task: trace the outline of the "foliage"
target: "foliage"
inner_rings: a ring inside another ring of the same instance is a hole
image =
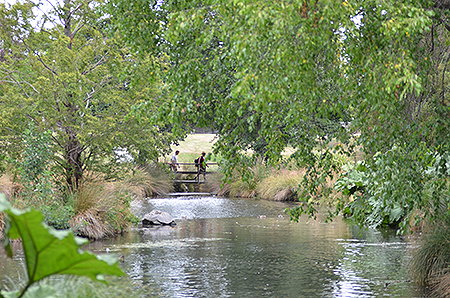
[[[50,160],[52,153],[50,149],[51,135],[47,132],[41,133],[34,127],[31,124],[29,128],[25,130],[22,137],[24,144],[21,160],[10,157],[10,164],[14,165],[14,170],[16,174],[16,178],[20,183],[22,187],[20,195],[23,199],[27,201],[27,205],[37,208],[42,205],[55,203],[54,195],[55,183],[51,166]]]
[[[40,287],[44,286],[53,288],[54,290],[51,297],[56,298],[90,298],[94,297],[99,298],[115,298],[128,297],[132,298],[145,297],[154,297],[148,295],[148,287],[133,285],[130,279],[121,277],[113,277],[105,276],[107,284],[95,282],[86,277],[74,276],[70,276],[63,278],[59,276],[52,276],[39,282],[39,286],[32,286],[28,292],[29,293],[35,287]],[[30,295],[25,294],[24,297],[29,296]]]
[[[343,210],[345,214],[353,217],[356,221],[369,226],[377,227],[383,224],[400,224],[401,231],[408,231],[412,225],[417,225],[423,218],[432,219],[438,219],[440,215],[439,209],[442,203],[448,204],[449,192],[447,180],[450,157],[446,152],[442,154],[430,151],[423,143],[412,150],[404,147],[395,147],[383,154],[377,154],[373,157],[374,163],[369,165],[361,161],[354,166],[347,165],[343,168],[344,172],[335,184],[335,188],[347,196],[352,196],[355,200],[346,206],[343,201],[338,205],[337,212]],[[421,217],[417,216],[417,210],[421,210]],[[410,168],[405,169],[402,164],[407,164]]]
[[[37,282],[49,276],[57,274],[86,276],[94,280],[104,280],[100,274],[105,274],[121,276],[124,274],[113,259],[103,258],[98,257],[88,252],[79,252],[79,246],[86,241],[76,237],[68,231],[57,231],[43,223],[43,216],[39,212],[34,210],[22,211],[12,208],[6,200],[3,195],[0,195],[0,210],[8,215],[10,224],[5,232],[6,244],[7,251],[11,256],[12,252],[9,243],[9,239],[14,239],[21,238],[22,240],[28,277],[28,281],[25,287],[18,293],[8,295],[16,295],[13,297],[25,297],[25,292],[28,297],[47,297],[55,293],[55,289],[43,286],[30,289],[31,286]],[[1,295],[7,295],[2,291]]]
[[[32,159],[33,148],[29,147],[30,138],[46,137],[46,142],[50,142],[46,148],[51,152],[49,159],[43,159],[57,176],[64,177],[67,184],[77,188],[86,171],[104,172],[112,178],[120,167],[117,163],[117,149],[125,150],[138,162],[144,163],[155,158],[167,150],[172,139],[171,134],[163,131],[165,124],[152,121],[150,114],[143,116],[133,112],[131,106],[146,103],[153,107],[148,111],[154,111],[161,103],[160,91],[161,83],[158,74],[160,61],[148,55],[139,58],[121,44],[121,40],[116,36],[106,37],[106,18],[96,10],[98,3],[81,0],[58,2],[40,17],[32,12],[35,6],[30,0],[12,5],[0,4],[0,144],[3,152],[7,152],[11,159],[16,159],[20,162],[25,161],[29,169],[37,159]],[[31,125],[34,130],[26,132]]]
[[[41,205],[40,210],[44,216],[44,222],[55,229],[60,230],[70,229],[70,221],[74,215],[74,210],[72,205],[66,205],[54,204],[52,205]]]
[[[160,117],[171,120],[172,131],[181,135],[192,125],[214,127],[220,135],[214,150],[222,155],[224,169],[229,176],[236,170],[244,171],[243,178],[247,179],[249,170],[261,156],[269,165],[282,162],[281,153],[288,145],[296,150],[290,157],[307,170],[300,187],[300,204],[290,212],[294,220],[304,213],[313,216],[318,195],[326,196],[333,190],[324,186],[341,169],[333,157],[335,153],[351,156],[356,148],[364,149],[367,169],[366,200],[357,199],[356,218],[360,224],[381,224],[386,217],[393,221],[403,220],[404,231],[417,208],[432,215],[437,201],[446,197],[445,177],[423,177],[429,164],[428,153],[441,155],[448,151],[449,110],[448,73],[448,46],[450,31],[444,20],[450,15],[450,6],[444,1],[372,1],[288,1],[262,2],[246,0],[233,2],[218,0],[180,2],[170,0],[160,4],[160,12],[150,20],[138,12],[144,4],[140,2],[132,9],[136,15],[127,11],[128,0],[109,1],[109,11],[116,16],[118,33],[127,34],[130,28],[132,38],[124,38],[132,45],[147,45],[150,52],[166,52],[171,63],[164,73],[168,87],[163,95],[171,99],[160,108]],[[144,39],[157,33],[164,40],[159,43]],[[332,148],[326,146],[333,138],[339,144]],[[146,20],[152,24],[147,27],[140,25]],[[337,212],[344,207],[340,201]]]
[[[336,182],[334,186],[336,190],[340,191],[345,195],[353,195],[357,191],[364,191],[368,183],[368,173],[367,175],[368,170],[363,161],[355,163],[355,165],[351,164],[345,164],[342,168],[344,172]]]

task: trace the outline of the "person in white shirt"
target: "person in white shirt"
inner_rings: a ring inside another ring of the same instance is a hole
[[[180,164],[179,166],[177,156],[179,154],[179,150],[177,150],[174,155],[173,155],[171,159],[171,163],[170,165],[171,169],[175,172],[177,171],[177,168],[180,168]]]

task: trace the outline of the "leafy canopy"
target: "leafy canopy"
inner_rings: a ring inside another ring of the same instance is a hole
[[[288,146],[295,148],[290,158],[309,171],[301,186],[303,203],[290,212],[294,220],[304,212],[314,215],[316,211],[313,202],[318,194],[327,195],[331,190],[324,187],[326,181],[341,171],[332,156],[336,152],[351,155],[357,150],[363,151],[368,171],[368,190],[353,205],[356,214],[377,213],[376,218],[366,222],[367,216],[356,217],[359,223],[379,225],[387,215],[393,221],[401,220],[406,228],[418,209],[431,214],[440,203],[449,204],[445,176],[427,176],[426,171],[431,161],[423,156],[441,155],[448,151],[449,106],[447,82],[448,56],[445,49],[449,41],[447,19],[450,7],[446,1],[377,1],[373,0],[355,1],[300,1],[294,0],[265,2],[248,0],[164,1],[155,9],[146,2],[109,1],[108,11],[114,15],[118,30],[129,44],[154,53],[166,53],[171,64],[165,73],[167,103],[160,110],[161,117],[171,122],[174,132],[180,134],[193,125],[212,127],[217,130],[219,138],[215,150],[223,156],[227,169],[240,168],[244,170],[262,155],[268,163],[277,164],[282,161],[281,152]],[[438,184],[437,193],[424,192]],[[139,12],[141,8],[153,12],[149,14]],[[337,146],[330,146],[330,140],[336,140]],[[337,213],[345,206],[338,203]],[[147,37],[158,36],[158,42]]]

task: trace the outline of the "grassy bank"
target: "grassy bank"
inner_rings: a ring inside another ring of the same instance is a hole
[[[42,212],[46,223],[57,229],[71,229],[76,235],[92,239],[100,239],[113,236],[126,230],[132,225],[138,223],[139,219],[130,212],[130,204],[134,199],[167,194],[173,191],[173,186],[171,182],[170,173],[162,167],[155,165],[144,167],[137,167],[125,174],[121,180],[107,181],[104,176],[88,172],[76,190],[72,190],[67,187],[63,187],[56,181],[52,181],[50,190],[46,188],[44,192],[30,190],[17,176],[7,173],[0,177],[0,193],[4,193],[9,202],[16,208],[21,209],[31,207]],[[0,217],[0,230],[4,226]]]

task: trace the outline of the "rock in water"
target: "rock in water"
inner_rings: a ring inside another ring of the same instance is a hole
[[[145,214],[142,220],[142,222],[143,226],[160,225],[175,225],[174,219],[173,219],[171,215],[166,212],[161,211],[157,210],[153,210],[149,213]]]

